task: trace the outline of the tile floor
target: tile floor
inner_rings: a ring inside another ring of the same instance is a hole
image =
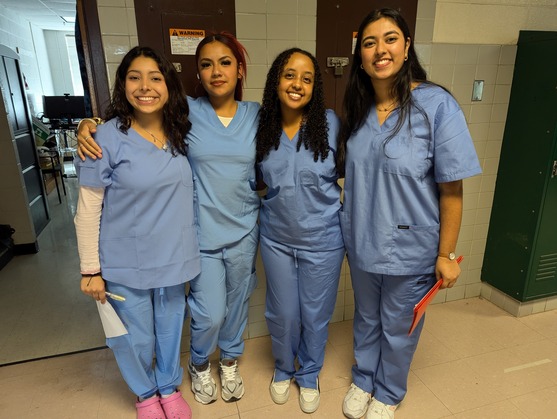
[[[557,417],[557,311],[544,312],[519,319],[511,316],[487,301],[476,298],[430,306],[425,327],[410,373],[408,395],[396,414],[397,419],[471,418],[478,419],[512,419],[517,418],[548,419]],[[134,399],[121,378],[110,350],[102,349],[89,352],[24,363],[0,368],[0,418],[135,418]],[[268,385],[273,371],[269,337],[248,340],[240,365],[246,387],[244,399],[228,404],[220,399],[207,407],[196,403],[189,388],[189,378],[185,378],[181,388],[192,408],[194,418],[267,418],[342,418],[341,403],[350,382],[350,367],[352,363],[352,343],[351,321],[331,324],[324,368],[320,377],[322,400],[319,410],[310,416],[300,412],[297,399],[298,391],[294,385],[290,400],[284,405],[274,405],[268,393]],[[185,352],[182,361],[184,366],[189,355]],[[216,367],[212,373],[217,380]]]
[[[40,237],[40,264],[10,262],[0,273],[0,365],[14,363],[0,367],[0,419],[135,418],[134,399],[121,378],[111,351],[106,348],[17,364],[21,360],[103,346],[103,337],[98,335],[97,311],[85,312],[81,303],[78,309],[67,303],[82,298],[74,284],[77,267],[74,238],[64,232],[63,224],[71,222],[72,207],[58,206],[55,192],[49,197],[51,209],[58,214]],[[478,419],[557,419],[557,309],[517,319],[484,299],[474,298],[431,306],[409,377],[409,393],[396,414],[397,419],[473,418]],[[298,390],[294,385],[290,401],[282,406],[274,405],[267,391],[273,368],[269,337],[248,340],[240,366],[246,387],[244,399],[227,404],[220,399],[207,407],[196,403],[189,388],[190,382],[186,375],[181,388],[194,413],[194,418],[266,418],[343,418],[341,407],[344,395],[350,383],[350,368],[353,361],[351,321],[331,324],[326,352],[325,365],[320,377],[322,400],[318,411],[309,416],[301,412],[297,402]],[[31,285],[25,289],[19,285],[24,278]],[[76,202],[69,187],[67,201]],[[183,353],[182,363],[186,364],[189,354]],[[213,375],[218,381],[214,358]]]
[[[33,255],[15,256],[0,272],[0,365],[36,358],[104,346],[104,336],[98,320],[96,306],[79,290],[79,265],[73,221],[77,199],[77,178],[64,179],[67,195],[63,197],[60,205],[55,189],[48,196],[51,219],[38,238],[40,252]],[[0,405],[0,417],[2,417],[2,410]]]

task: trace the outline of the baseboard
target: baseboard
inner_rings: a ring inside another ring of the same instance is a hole
[[[7,265],[9,261],[13,258],[14,253],[12,249],[2,246],[0,249],[0,270],[5,266]]]
[[[37,241],[36,241],[32,243],[18,244],[15,245],[13,251],[14,255],[21,255],[38,253],[39,249],[39,246]]]

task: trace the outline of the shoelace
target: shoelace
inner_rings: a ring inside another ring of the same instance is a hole
[[[225,381],[235,380],[237,375],[236,370],[237,372],[237,366],[235,365],[229,366],[221,365],[221,370],[224,377]]]
[[[201,371],[202,372],[197,371],[197,375],[201,380],[202,386],[211,385],[211,379],[210,368],[205,369],[207,370]]]

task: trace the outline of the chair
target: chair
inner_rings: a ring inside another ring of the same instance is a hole
[[[42,149],[39,154],[40,157],[47,158],[48,164],[44,164],[45,159],[41,165],[41,171],[43,175],[43,181],[46,191],[46,180],[45,175],[52,174],[54,178],[58,196],[59,200],[59,203],[62,203],[59,184],[58,183],[58,174],[60,177],[60,181],[63,187],[64,195],[66,195],[66,191],[64,182],[63,177],[62,165],[60,161],[60,156],[57,150],[42,151]]]

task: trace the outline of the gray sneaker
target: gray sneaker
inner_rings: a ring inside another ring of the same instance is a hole
[[[223,400],[227,402],[240,400],[245,392],[245,390],[242,378],[239,373],[237,359],[226,359],[226,358],[219,361],[219,372],[221,383],[221,396]]]
[[[216,383],[211,374],[211,368],[209,360],[206,364],[199,366],[194,366],[190,360],[188,363],[188,371],[191,377],[192,382],[191,387],[195,400],[200,403],[205,404],[209,404],[217,400]]]

